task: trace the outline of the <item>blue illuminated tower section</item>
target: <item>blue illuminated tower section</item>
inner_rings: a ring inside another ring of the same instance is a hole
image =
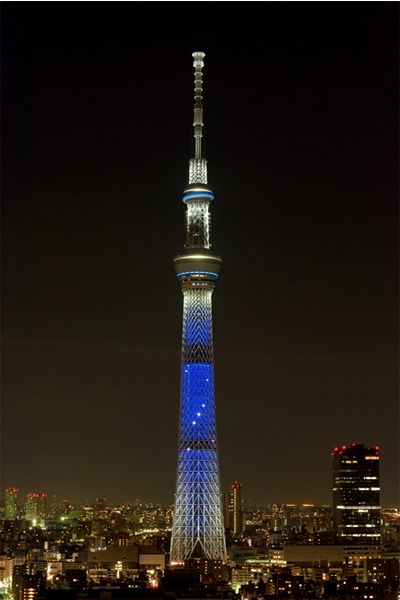
[[[194,134],[195,140],[195,157],[189,161],[189,183],[184,192],[183,201],[186,205],[186,253],[175,258],[174,265],[183,295],[183,318],[181,364],[180,426],[177,481],[170,558],[171,565],[183,564],[186,559],[197,557],[226,561],[226,550],[219,478],[214,393],[213,337],[212,332],[212,296],[221,266],[221,259],[210,252],[210,224],[209,205],[214,196],[207,184],[207,162],[201,155],[201,147],[203,120],[202,93],[202,69],[204,65],[204,52],[193,52],[195,76]]]

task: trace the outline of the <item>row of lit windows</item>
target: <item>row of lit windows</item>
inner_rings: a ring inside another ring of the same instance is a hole
[[[365,533],[359,534],[361,533],[356,533],[352,534],[348,533],[349,534],[345,534],[349,537],[377,537],[380,535],[377,533]]]
[[[350,510],[356,510],[359,512],[365,512],[368,510],[380,510],[380,506],[361,506],[363,507],[357,506],[350,506],[340,505],[336,507],[337,509]]]
[[[367,523],[365,524],[360,525],[358,524],[343,524],[342,527],[343,529],[348,528],[357,528],[361,527],[363,528],[370,527],[368,528],[376,527],[376,525],[374,524]]]

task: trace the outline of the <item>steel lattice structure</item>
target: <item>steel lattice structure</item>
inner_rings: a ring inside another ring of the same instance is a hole
[[[181,368],[180,428],[177,481],[170,558],[171,565],[182,564],[187,559],[197,556],[226,562],[226,550],[219,478],[214,391],[213,339],[212,330],[212,294],[220,271],[221,259],[210,252],[210,224],[209,205],[214,196],[207,184],[207,161],[201,157],[201,144],[203,121],[202,94],[202,69],[204,65],[204,52],[193,53],[195,73],[195,95],[194,118],[195,157],[189,161],[189,186],[185,189],[183,200],[186,205],[186,254],[175,258],[174,263],[184,300],[183,313]]]

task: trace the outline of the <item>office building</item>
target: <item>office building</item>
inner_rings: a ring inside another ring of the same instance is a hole
[[[335,543],[347,545],[375,545],[380,543],[380,495],[379,472],[379,447],[369,448],[363,445],[353,444],[349,447],[335,448],[333,455],[333,518]]]

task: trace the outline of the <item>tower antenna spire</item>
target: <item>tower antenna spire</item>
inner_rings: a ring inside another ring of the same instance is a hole
[[[195,153],[195,159],[201,159],[201,143],[203,123],[203,108],[202,101],[203,83],[202,78],[203,76],[202,71],[204,64],[205,52],[195,52],[192,54],[193,58],[193,65],[195,70],[194,83],[195,100],[194,109],[194,121]]]
[[[201,155],[201,144],[203,135],[202,130],[204,125],[203,120],[203,106],[202,102],[203,96],[203,72],[205,52],[193,52],[194,80],[194,120],[193,120],[195,144],[195,157],[190,160],[189,173],[189,185],[198,183],[207,184],[207,161]]]

